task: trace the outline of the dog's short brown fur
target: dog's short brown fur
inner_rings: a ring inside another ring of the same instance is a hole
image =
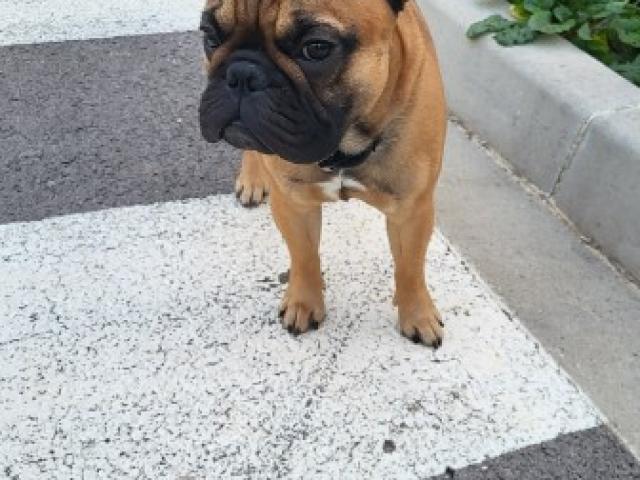
[[[284,326],[294,333],[303,333],[323,322],[325,314],[322,273],[318,251],[321,231],[321,204],[328,201],[360,199],[386,214],[388,235],[395,264],[395,304],[398,308],[400,331],[409,338],[439,347],[443,337],[443,325],[425,283],[425,255],[434,224],[434,191],[441,167],[446,127],[446,110],[440,74],[432,41],[420,11],[412,0],[208,0],[207,11],[229,36],[208,55],[207,66],[210,76],[224,67],[225,60],[251,36],[255,43],[299,90],[321,103],[343,105],[345,112],[338,149],[346,154],[358,154],[378,141],[365,163],[340,171],[327,171],[315,163],[295,163],[272,152],[245,151],[235,189],[242,203],[248,205],[261,203],[268,194],[274,219],[287,244],[291,260],[289,285],[280,307]],[[282,52],[277,43],[302,20],[324,24],[355,39],[356,45],[336,71],[316,78],[305,74],[294,59]]]

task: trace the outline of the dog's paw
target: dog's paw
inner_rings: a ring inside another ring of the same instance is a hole
[[[402,334],[411,340],[415,343],[420,343],[437,349],[442,346],[444,335],[444,324],[438,311],[432,302],[421,302],[420,306],[414,307],[406,311],[401,311],[399,317],[399,324]]]
[[[261,158],[246,151],[242,164],[235,183],[235,193],[240,203],[246,208],[256,207],[265,202],[269,192],[269,179]]]
[[[237,179],[235,189],[236,196],[239,201],[244,207],[249,208],[257,207],[266,201],[269,191],[268,183],[263,182],[261,178],[249,178],[240,174]]]
[[[305,333],[312,329],[318,329],[320,325],[324,320],[325,314],[324,302],[322,293],[309,289],[301,289],[290,286],[281,303],[279,311],[283,327],[288,330],[291,334],[296,335]]]

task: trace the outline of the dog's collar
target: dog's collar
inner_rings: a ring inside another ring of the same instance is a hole
[[[381,142],[381,138],[377,137],[367,148],[361,152],[356,154],[347,154],[339,150],[330,157],[320,162],[319,166],[324,169],[334,171],[351,168],[354,168],[364,163],[377,148]]]

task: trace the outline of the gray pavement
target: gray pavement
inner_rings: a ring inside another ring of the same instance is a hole
[[[514,310],[532,332],[591,397],[636,451],[640,452],[640,366],[640,290],[613,269],[601,256],[582,241],[579,235],[550,208],[544,197],[506,169],[499,159],[457,125],[450,128],[448,150],[443,177],[439,187],[438,222],[443,231],[480,271],[483,276]]]

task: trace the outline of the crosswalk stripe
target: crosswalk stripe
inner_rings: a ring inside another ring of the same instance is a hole
[[[277,278],[287,265],[285,248],[265,208],[250,212],[240,209],[229,195],[204,199],[119,209],[0,226],[0,318],[7,319],[0,332],[0,363],[4,380],[0,393],[0,462],[25,479],[44,474],[49,478],[95,478],[99,470],[105,478],[165,478],[225,478],[233,474],[273,479],[278,473],[293,478],[423,478],[556,437],[600,425],[603,420],[593,406],[439,233],[431,248],[429,269],[434,295],[448,325],[444,348],[435,352],[402,339],[394,326],[395,311],[391,305],[392,267],[381,215],[358,203],[332,205],[326,209],[322,251],[327,286],[328,322],[317,332],[294,339],[279,326],[274,311],[283,287]]]
[[[199,13],[204,5],[204,0],[114,0],[98,1],[76,0],[0,0],[0,45],[25,44],[144,34],[196,30],[199,25]]]

